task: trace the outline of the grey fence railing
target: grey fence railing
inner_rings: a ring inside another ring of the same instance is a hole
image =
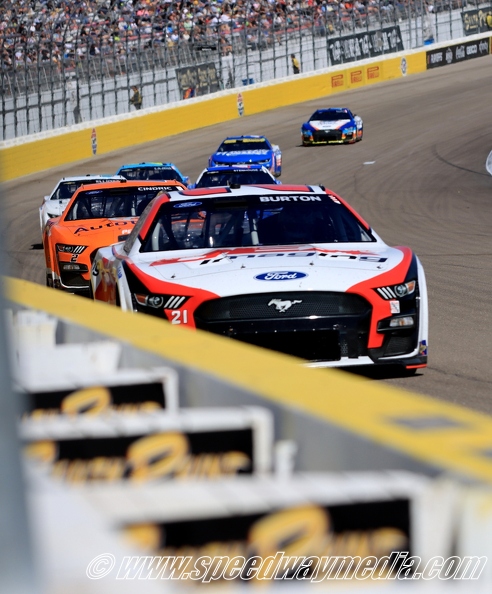
[[[487,30],[487,15],[492,14],[492,3],[472,5],[461,0],[437,0],[432,4],[417,0],[369,0],[365,5],[361,2],[338,4],[318,0],[315,4],[294,9],[290,3],[282,17],[267,18],[260,12],[255,19],[232,17],[213,25],[189,18],[181,21],[169,13],[165,19],[154,15],[138,27],[112,31],[98,23],[80,25],[37,22],[29,28],[29,23],[4,28],[0,36],[1,69],[0,124],[0,141],[128,112],[134,108],[130,102],[135,85],[143,97],[143,108],[157,106],[194,96],[278,78],[294,73],[292,55],[299,61],[302,73],[333,65],[457,38]]]

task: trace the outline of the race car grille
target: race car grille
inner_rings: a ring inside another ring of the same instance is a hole
[[[340,315],[362,315],[367,312],[370,306],[362,297],[345,293],[325,292],[293,292],[291,293],[279,293],[238,296],[208,301],[198,308],[195,314],[195,318],[205,322],[232,320],[275,319],[317,317],[328,317]]]
[[[60,271],[60,278],[62,283],[65,287],[74,288],[89,288],[89,281],[84,279],[80,272],[74,271]]]
[[[413,332],[402,336],[397,335],[389,336],[387,342],[385,343],[384,354],[386,356],[393,356],[405,354],[412,352],[414,350],[416,341]]]
[[[244,342],[292,355],[311,361],[336,361],[343,357],[356,358],[367,354],[367,345],[371,312],[371,305],[360,296],[342,293],[322,292],[295,292],[237,296],[213,300],[203,304],[195,311],[195,321],[197,328],[228,336]]]
[[[340,141],[342,138],[342,130],[330,130],[328,131],[320,130],[313,132],[313,139],[315,142],[334,141]]]

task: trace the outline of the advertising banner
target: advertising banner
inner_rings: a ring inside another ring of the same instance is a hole
[[[214,62],[210,62],[196,66],[190,66],[176,69],[176,75],[180,91],[182,98],[190,98],[196,96],[200,96],[219,91],[220,89],[220,83]]]
[[[427,51],[426,54],[427,69],[429,69],[461,62],[475,58],[484,56],[489,54],[489,39],[481,39],[475,41],[462,43],[457,45],[452,45]]]
[[[168,368],[158,368],[151,370],[129,369],[105,376],[93,377],[84,381],[79,380],[68,381],[67,377],[59,376],[50,383],[39,382],[36,391],[27,389],[28,411],[24,414],[24,418],[40,419],[52,415],[64,414],[73,416],[78,414],[97,415],[115,411],[123,412],[150,411],[162,409],[172,411],[178,409],[178,379],[175,371]]]
[[[472,35],[480,33],[492,32],[492,8],[469,10],[462,12],[463,31],[466,36]]]
[[[331,40],[329,45],[330,61],[330,65],[336,65],[368,58],[379,57],[385,54],[398,52],[404,50],[400,28],[399,26],[391,26],[375,31],[369,31],[339,38]]]
[[[20,427],[21,437],[25,444],[25,455],[55,478],[71,483],[124,480],[141,483],[155,480],[196,478],[203,479],[270,471],[272,466],[273,440],[272,418],[268,410],[256,406],[242,409],[182,409],[176,413],[159,412],[103,415],[96,417],[80,415],[71,418],[63,415],[23,420]]]

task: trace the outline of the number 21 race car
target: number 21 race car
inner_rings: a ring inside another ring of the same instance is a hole
[[[311,366],[399,365],[409,371],[427,365],[428,323],[427,291],[424,272],[418,257],[407,247],[389,247],[349,205],[333,192],[320,186],[255,185],[238,188],[205,188],[162,194],[149,205],[125,242],[100,249],[95,256],[92,268],[93,298],[120,306],[125,310],[146,313],[163,319],[293,355],[308,361]]]

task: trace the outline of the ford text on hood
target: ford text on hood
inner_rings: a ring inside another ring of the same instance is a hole
[[[312,367],[391,364],[413,369],[427,365],[428,324],[427,293],[424,271],[416,255],[408,247],[391,247],[385,244],[364,220],[338,195],[319,186],[264,185],[238,188],[208,188],[163,194],[149,205],[126,241],[98,250],[92,268],[92,285],[94,297],[132,311],[142,312],[168,320],[171,324],[183,324],[296,356],[308,361]]]

